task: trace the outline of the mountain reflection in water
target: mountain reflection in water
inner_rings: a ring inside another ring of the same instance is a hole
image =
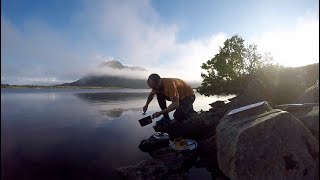
[[[102,93],[75,93],[76,97],[78,97],[83,100],[94,105],[94,106],[101,114],[106,116],[109,119],[120,117],[124,112],[129,111],[141,111],[142,113],[142,106],[143,106],[145,102],[148,95],[148,93],[146,92],[137,93],[133,92],[134,93],[128,93],[124,92],[118,93],[112,92],[114,93],[106,93],[100,92]],[[141,106],[141,107],[137,107],[137,106]]]

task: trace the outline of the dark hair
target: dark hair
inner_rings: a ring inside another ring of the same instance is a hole
[[[149,83],[150,80],[157,82],[159,82],[160,78],[161,79],[159,75],[154,73],[152,74],[148,77],[147,83]]]

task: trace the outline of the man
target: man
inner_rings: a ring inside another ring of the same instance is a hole
[[[180,79],[174,78],[162,78],[157,74],[151,74],[148,79],[147,82],[149,86],[152,90],[149,94],[146,104],[143,108],[144,113],[147,111],[149,103],[151,102],[155,94],[157,95],[158,104],[162,110],[153,114],[153,117],[156,118],[163,114],[163,116],[160,120],[156,122],[157,125],[166,123],[170,121],[168,113],[176,109],[173,116],[175,120],[181,121],[187,118],[188,114],[192,112],[195,112],[193,108],[193,104],[195,97],[193,90],[187,83]],[[171,101],[171,103],[167,108],[166,100]]]

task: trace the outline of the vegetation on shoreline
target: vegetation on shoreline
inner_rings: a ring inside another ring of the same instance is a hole
[[[201,73],[203,80],[201,85],[198,89],[199,93],[207,96],[214,95],[218,95],[239,94],[246,86],[246,82],[249,81],[249,76],[257,76],[261,79],[264,74],[261,72],[263,69],[272,67],[272,71],[276,68],[282,68],[274,62],[272,57],[270,53],[266,53],[264,56],[260,54],[257,49],[257,45],[253,44],[249,45],[246,45],[243,38],[236,34],[229,39],[224,42],[224,46],[219,48],[219,53],[214,56],[213,58],[202,64],[201,68],[207,72],[205,73]],[[273,74],[268,74],[269,76]]]
[[[262,81],[267,95],[275,104],[288,103],[292,103],[291,101],[299,96],[307,89],[316,84],[319,80],[319,63],[315,63],[299,67],[285,67],[275,63],[270,53],[262,55],[257,51],[257,45],[253,44],[249,45],[244,45],[244,39],[237,35],[235,35],[224,42],[224,46],[220,48],[219,53],[205,63],[202,64],[201,68],[207,72],[201,74],[203,80],[201,86],[197,88],[199,93],[206,96],[219,95],[224,95],[233,94],[237,95],[241,94],[246,87],[248,83],[254,79],[258,79]]]

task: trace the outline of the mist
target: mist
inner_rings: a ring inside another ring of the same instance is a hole
[[[134,70],[126,69],[117,69],[106,67],[96,67],[98,68],[91,69],[88,74],[90,76],[110,76],[121,77],[129,79],[147,79],[150,73],[147,71]]]

